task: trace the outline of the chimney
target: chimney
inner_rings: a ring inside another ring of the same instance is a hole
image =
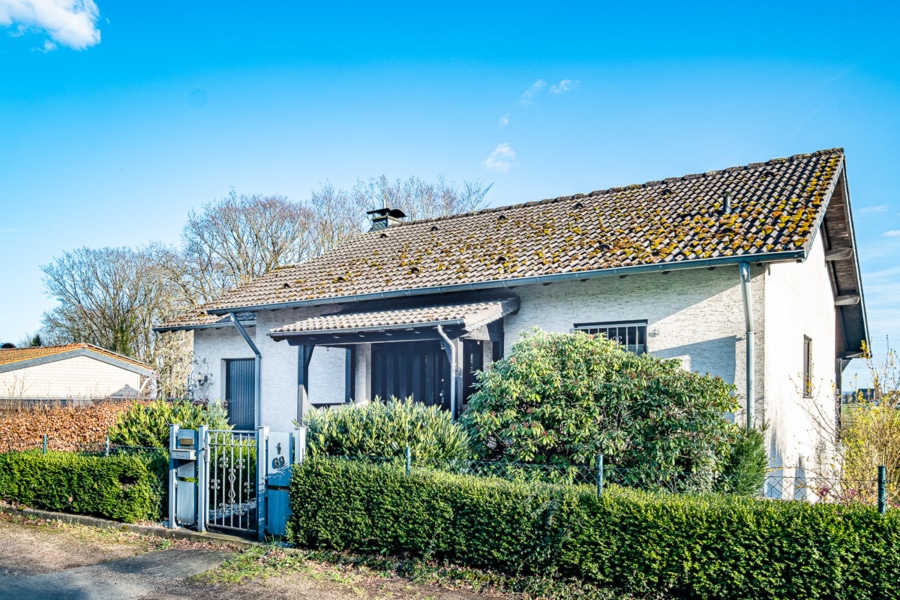
[[[723,214],[730,214],[732,211],[732,195],[730,191],[725,193],[724,199]]]
[[[400,224],[402,219],[406,217],[405,213],[398,209],[392,209],[387,207],[366,212],[371,215],[372,225],[370,231],[385,229]]]

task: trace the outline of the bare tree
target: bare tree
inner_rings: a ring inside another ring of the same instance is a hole
[[[106,248],[98,249],[80,248],[65,254],[53,263],[42,267],[46,292],[57,300],[58,306],[43,315],[42,339],[56,343],[87,342],[150,364],[163,377],[163,392],[174,393],[189,372],[183,367],[186,336],[157,337],[152,331],[153,326],[183,310],[175,301],[171,283],[159,269],[151,251],[126,248]]]
[[[313,214],[307,206],[280,196],[240,196],[233,191],[228,196],[206,204],[201,213],[191,212],[182,234],[183,247],[180,253],[173,253],[161,262],[173,277],[179,272],[178,283],[188,303],[195,306],[208,302],[227,290],[247,283],[278,266],[300,262],[310,258],[308,235]]]
[[[366,181],[358,180],[351,190],[337,189],[328,182],[320,189],[312,191],[309,203],[314,215],[310,246],[316,255],[333,249],[369,229],[366,211],[386,207],[400,209],[412,220],[432,218],[477,210],[485,206],[484,198],[493,185],[476,181],[457,184],[439,176],[436,182],[430,183],[414,176],[404,180],[399,179],[392,181],[383,175]]]
[[[279,196],[244,196],[232,191],[229,195],[206,204],[200,212],[191,212],[182,234],[181,248],[157,244],[138,250],[126,248],[76,249],[43,268],[47,293],[58,300],[58,306],[45,315],[40,337],[44,343],[88,342],[154,365],[160,376],[161,390],[167,395],[182,395],[192,364],[190,333],[181,332],[154,335],[152,327],[180,313],[196,310],[228,290],[247,283],[277,267],[302,262],[337,247],[370,228],[366,211],[386,205],[403,210],[410,218],[420,219],[480,209],[491,186],[468,181],[460,186],[439,177],[436,183],[428,183],[416,177],[392,182],[384,176],[359,182],[350,190],[339,190],[328,184],[312,192],[310,200],[299,202]]]

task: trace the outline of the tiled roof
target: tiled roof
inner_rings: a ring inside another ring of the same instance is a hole
[[[293,333],[334,332],[388,329],[441,324],[453,324],[472,330],[489,323],[506,315],[518,308],[518,299],[504,299],[500,300],[387,310],[362,312],[348,312],[309,318],[272,330],[268,333],[274,337],[285,337]]]
[[[79,350],[83,350],[94,353],[139,367],[148,370],[152,369],[147,364],[87,343],[75,343],[65,345],[37,347],[29,347],[6,349],[0,349],[0,366],[41,358],[45,358]]]
[[[386,294],[504,281],[652,265],[661,267],[709,259],[773,260],[798,256],[807,251],[843,164],[843,150],[835,149],[705,173],[429,220],[411,222],[368,233],[312,261],[278,269],[228,293],[203,308],[211,312],[275,305],[336,300],[350,296]],[[723,211],[725,196],[731,194],[732,212]]]

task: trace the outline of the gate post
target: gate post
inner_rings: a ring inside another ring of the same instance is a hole
[[[266,480],[267,464],[268,460],[267,455],[267,442],[269,427],[258,427],[256,433],[257,451],[256,463],[257,495],[257,515],[258,521],[257,525],[258,541],[265,541],[266,523],[267,485]]]
[[[174,461],[170,459],[169,474],[169,500],[168,504],[169,528],[174,530],[177,526],[176,521],[177,478],[177,470],[174,465]],[[170,454],[172,448],[176,448],[179,425],[172,424],[170,427]]]
[[[202,424],[198,429],[197,473],[198,473],[196,509],[197,513],[196,521],[197,525],[197,530],[202,533],[207,531],[206,525],[208,514],[209,472],[209,445],[208,426]]]
[[[295,429],[293,435],[294,448],[293,449],[293,464],[301,464],[305,461],[306,447],[306,442],[307,426],[301,426],[296,428]]]

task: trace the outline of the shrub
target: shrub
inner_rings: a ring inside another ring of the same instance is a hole
[[[703,490],[712,484],[728,451],[728,442],[736,427],[725,420],[722,415],[738,409],[733,387],[721,379],[684,371],[677,362],[664,360],[651,355],[634,355],[604,337],[584,334],[555,334],[533,330],[514,345],[509,356],[494,363],[479,378],[479,386],[460,422],[472,438],[476,452],[484,458],[563,465],[590,465],[597,453],[605,454],[606,464],[654,473],[685,472]]]
[[[129,522],[156,518],[161,501],[157,478],[153,472],[158,466],[143,458],[122,455],[108,456],[90,456],[61,452],[49,452],[45,455],[38,451],[0,453],[0,495],[4,500],[23,504],[31,507],[62,512],[91,515]]]
[[[762,489],[768,470],[768,457],[765,445],[765,430],[739,428],[733,434],[727,457],[724,463],[722,476],[715,489],[719,491],[743,495],[758,495]]]
[[[415,467],[407,478],[401,466],[375,465],[319,457],[295,469],[291,489],[290,541],[302,546],[333,550],[411,555],[518,574],[540,573],[571,577],[639,595],[700,599],[764,599],[811,598],[853,599],[900,598],[900,510],[881,517],[873,508],[771,501],[724,495],[662,495],[612,487],[601,499],[588,487],[525,483],[457,475]]]
[[[303,421],[308,426],[307,443],[310,456],[329,455],[394,457],[404,456],[406,447],[410,446],[412,454],[417,459],[445,459],[468,458],[470,453],[468,437],[462,429],[453,422],[450,414],[436,406],[428,406],[415,402],[410,398],[403,400],[392,399],[385,403],[376,398],[374,402],[332,409],[319,409],[310,411]]]
[[[201,425],[205,425],[214,430],[231,430],[226,411],[220,404],[198,405],[185,400],[169,402],[162,399],[144,404],[135,403],[129,410],[120,414],[116,423],[108,432],[112,444],[128,446],[169,448],[170,424],[178,424],[181,428],[195,429]]]

